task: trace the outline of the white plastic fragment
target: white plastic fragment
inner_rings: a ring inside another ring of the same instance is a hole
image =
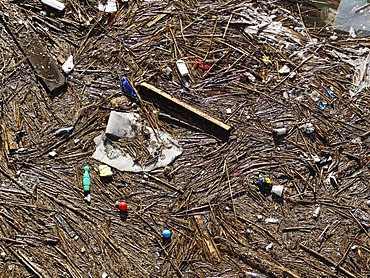
[[[107,4],[106,5],[102,4],[100,4],[98,5],[98,9],[103,12],[109,13],[113,13],[117,12],[117,8],[116,1],[114,0],[108,0]]]
[[[57,154],[54,150],[48,153],[49,157],[55,158],[53,157],[57,156]]]
[[[273,218],[266,218],[265,221],[266,224],[270,224],[268,223],[273,224],[278,224],[279,223],[279,219]]]
[[[290,73],[290,68],[286,65],[284,65],[281,69],[280,67],[279,73],[282,74],[286,74]]]
[[[319,163],[320,161],[320,160],[319,156],[315,155],[312,156],[312,157],[315,163]]]
[[[316,208],[313,213],[313,216],[315,219],[318,218],[319,214],[320,216],[321,207],[319,206],[317,207]]]
[[[170,77],[172,74],[172,70],[168,65],[167,67],[163,69],[163,71],[166,75]]]
[[[329,173],[328,177],[326,178],[325,182],[328,186],[332,185],[336,187],[338,186],[338,183],[336,177],[332,174],[334,173]]]
[[[46,5],[51,7],[60,11],[63,11],[65,8],[64,2],[63,4],[62,2],[55,0],[41,0],[42,3]]]
[[[102,278],[109,278],[109,275],[105,272],[102,273]]]
[[[275,136],[282,136],[286,134],[287,133],[287,129],[285,128],[276,128],[278,129],[274,129],[274,132]]]
[[[84,198],[85,201],[89,203],[91,202],[91,195],[89,194],[87,194]]]
[[[256,278],[264,278],[265,276],[260,275],[260,274],[248,271],[243,271],[243,275],[244,273],[245,277]]]
[[[113,176],[113,173],[110,167],[106,165],[99,165],[98,169],[99,171],[99,176],[102,177],[109,177]]]
[[[273,187],[272,185],[271,193],[272,193],[280,197],[283,195],[284,186],[282,185],[274,185]]]
[[[135,136],[135,123],[139,121],[139,115],[135,114],[122,113],[114,111],[113,110],[110,114],[107,125],[106,130],[106,136],[111,139],[116,139],[120,138],[127,137],[131,138]]]
[[[349,36],[354,39],[358,37],[357,36],[355,29],[351,26],[349,29]]]
[[[318,91],[316,90],[314,90],[309,94],[312,100],[316,102],[319,100],[320,95]]]
[[[271,244],[268,244],[265,248],[265,249],[268,253],[273,247],[273,243],[269,243]]]
[[[96,145],[96,149],[92,157],[95,159],[120,171],[137,172],[147,172],[158,168],[167,166],[169,164],[178,156],[182,153],[182,149],[175,138],[170,134],[164,131],[158,130],[154,130],[150,127],[143,124],[139,114],[133,113],[124,113],[112,111],[109,118],[105,135],[100,135],[94,139]],[[136,137],[139,132],[144,137],[148,137],[144,143],[147,143],[146,148],[150,155],[155,158],[155,159],[148,163],[140,165],[136,160],[134,156],[127,152],[115,147],[109,139],[130,138]]]
[[[72,55],[68,57],[68,58],[62,66],[62,71],[63,69],[64,73],[68,74],[72,71],[74,67],[73,57]]]
[[[176,61],[176,65],[181,76],[181,77],[185,77],[189,75],[189,72],[185,63],[183,60],[180,59]]]
[[[73,131],[74,127],[72,125],[71,127],[61,128],[55,131],[55,136],[59,137],[63,137],[69,134]]]
[[[247,77],[250,82],[255,82],[256,81],[256,77],[252,74],[248,72],[247,71],[244,75]]]
[[[226,112],[227,114],[231,114],[232,113],[232,109],[228,108],[227,107]]]
[[[289,78],[292,79],[298,74],[296,72],[292,72],[289,74]]]
[[[312,123],[305,123],[307,124],[303,124],[299,126],[299,129],[303,132],[307,134],[310,134],[314,132],[315,130],[315,129]]]
[[[339,38],[338,37],[335,33],[331,36],[330,35],[330,40],[335,41]]]

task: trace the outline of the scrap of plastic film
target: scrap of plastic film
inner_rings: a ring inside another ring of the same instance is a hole
[[[370,3],[366,0],[342,0],[339,5],[336,17],[333,24],[333,28],[342,31],[347,32],[354,31],[356,36],[363,37],[370,36]]]
[[[268,184],[272,184],[272,183],[270,179],[271,178],[265,177],[265,182]]]
[[[269,56],[264,56],[262,59],[262,61],[266,64],[270,64],[272,62]]]

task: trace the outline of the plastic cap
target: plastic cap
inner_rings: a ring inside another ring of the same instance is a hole
[[[89,170],[89,166],[85,165],[87,166],[84,166],[84,170],[87,171]]]
[[[120,204],[119,202],[118,208],[119,206],[119,210],[123,212],[127,211],[127,207],[128,207],[127,203],[123,202],[121,202]]]
[[[170,238],[171,236],[171,231],[169,230],[163,230],[162,235],[164,238]]]

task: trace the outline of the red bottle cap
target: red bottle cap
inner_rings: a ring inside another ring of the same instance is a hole
[[[127,211],[127,207],[128,207],[127,203],[123,202],[120,202],[118,206],[120,211],[124,212]]]

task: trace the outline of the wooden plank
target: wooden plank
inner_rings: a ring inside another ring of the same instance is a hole
[[[138,89],[140,98],[146,101],[151,102],[158,108],[164,112],[180,119],[203,130],[204,132],[212,134],[223,141],[227,141],[229,137],[232,127],[218,120],[195,108],[189,105],[166,93],[150,84],[144,82],[139,85]]]
[[[53,58],[50,56],[45,47],[45,43],[41,41],[34,29],[32,28],[30,23],[15,6],[11,4],[6,4],[6,16],[2,15],[0,18],[7,30],[11,35],[23,53],[27,58],[36,75],[48,93],[53,94],[61,91],[66,88],[65,78],[61,69]]]

